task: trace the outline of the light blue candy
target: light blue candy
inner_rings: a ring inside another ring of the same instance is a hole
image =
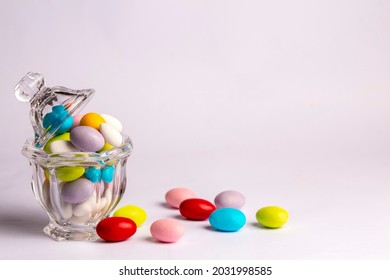
[[[108,166],[104,168],[103,167],[102,174],[102,180],[107,183],[109,183],[113,181],[114,173],[115,169],[114,166]]]
[[[92,182],[94,183],[102,181],[101,180],[102,173],[99,169],[92,167],[88,167],[85,171],[84,176]]]
[[[231,232],[235,232],[241,229],[246,223],[246,218],[245,214],[241,211],[237,209],[233,208],[219,208],[211,213],[209,217],[209,221],[212,227],[220,231]]]
[[[68,111],[66,110],[64,105],[58,105],[52,107],[52,112],[46,114],[43,119],[42,124],[45,129],[49,129],[49,132],[53,132],[57,127],[59,127],[57,131],[56,130],[56,134],[61,134],[69,130],[71,127],[73,123],[73,117],[69,115]]]

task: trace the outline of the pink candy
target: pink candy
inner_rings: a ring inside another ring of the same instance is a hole
[[[169,243],[175,242],[183,236],[184,232],[184,227],[180,221],[172,219],[160,219],[153,222],[150,228],[151,235],[156,239],[162,242]]]
[[[179,188],[174,188],[168,191],[165,196],[165,199],[168,205],[178,209],[183,201],[190,198],[195,198],[196,196],[194,192],[188,188],[178,187]]]

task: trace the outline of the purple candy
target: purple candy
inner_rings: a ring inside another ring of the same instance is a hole
[[[228,190],[220,193],[215,197],[214,202],[216,207],[219,208],[234,208],[238,209],[242,208],[245,203],[246,200],[243,194],[237,191],[232,190]]]
[[[80,203],[86,201],[92,194],[94,190],[94,184],[89,180],[84,178],[80,178],[71,182],[65,183],[63,187],[61,192],[61,196],[63,201],[69,203]]]
[[[71,143],[82,151],[87,152],[94,152],[98,151],[104,146],[105,142],[105,140],[103,136],[99,131],[94,128],[87,126],[77,126],[70,131],[70,139]]]

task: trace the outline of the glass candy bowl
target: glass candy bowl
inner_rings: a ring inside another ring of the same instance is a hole
[[[50,218],[49,224],[44,228],[44,232],[55,240],[97,240],[97,235],[95,229],[98,222],[108,216],[120,201],[125,191],[126,185],[126,162],[132,150],[132,145],[129,137],[125,136],[122,146],[110,150],[102,153],[82,153],[48,154],[43,150],[35,147],[33,139],[27,140],[21,153],[29,159],[32,169],[32,188],[36,198]],[[97,174],[95,182],[78,175],[88,171],[92,170]]]
[[[32,178],[31,183],[34,195],[49,217],[49,224],[44,228],[44,232],[55,240],[96,240],[98,237],[96,233],[96,227],[99,221],[109,216],[121,199],[125,191],[126,185],[126,162],[132,151],[132,144],[130,138],[126,135],[121,133],[122,137],[122,144],[100,152],[83,152],[47,153],[44,146],[50,138],[56,134],[66,119],[82,107],[94,93],[93,89],[83,90],[74,90],[62,87],[45,88],[43,76],[36,73],[28,73],[16,87],[15,92],[18,99],[31,104],[30,118],[34,132],[34,138],[28,139],[22,149],[22,154],[27,157],[32,168]],[[49,126],[43,126],[42,118],[55,107],[61,106],[66,109],[64,114]]]

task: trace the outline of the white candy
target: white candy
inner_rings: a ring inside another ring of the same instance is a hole
[[[113,127],[118,131],[121,132],[123,127],[120,121],[116,118],[110,115],[106,114],[99,114],[103,117],[107,124]]]
[[[79,216],[81,217],[75,216],[73,216],[68,220],[73,223],[83,224],[87,222],[87,221],[91,219],[92,216],[91,213],[89,213],[84,216]]]
[[[70,141],[64,140],[59,140],[52,142],[50,145],[50,149],[52,153],[59,153],[76,152],[80,152],[80,150],[73,145]]]
[[[75,207],[73,209],[73,215],[79,217],[86,215],[92,212],[92,205],[90,203],[86,203],[89,201],[85,201],[85,202],[75,205]]]
[[[112,198],[112,194],[110,189],[106,189],[105,193],[104,191],[104,196],[103,195],[102,199],[105,198],[106,203],[105,204],[103,207],[102,212],[107,212],[109,208],[111,205]]]
[[[98,216],[98,214],[100,214],[102,209],[106,206],[107,200],[105,197],[102,197],[98,202],[93,209],[92,214],[94,216]]]
[[[73,215],[79,217],[84,216],[93,211],[94,211],[94,208],[96,208],[96,192],[92,192],[94,193],[85,201],[81,203],[76,204],[73,208]]]
[[[100,132],[103,136],[106,142],[115,147],[118,147],[122,145],[122,136],[120,132],[113,127],[105,123],[102,123],[99,128]]]
[[[62,208],[62,212],[64,219],[68,219],[72,217],[73,213],[73,209],[72,204],[66,203],[62,203],[61,208]]]

